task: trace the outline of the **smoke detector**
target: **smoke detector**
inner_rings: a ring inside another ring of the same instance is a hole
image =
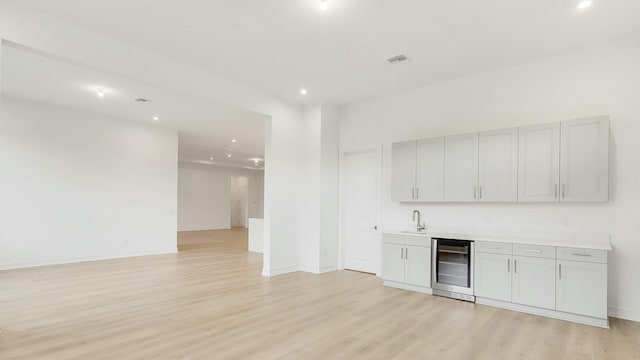
[[[409,61],[409,59],[406,55],[401,54],[399,55],[389,58],[386,60],[391,64],[395,64]]]
[[[151,101],[151,100],[144,98],[135,98],[134,101],[140,103],[150,103]]]

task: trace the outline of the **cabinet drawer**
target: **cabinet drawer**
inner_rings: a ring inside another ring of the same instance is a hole
[[[513,251],[513,255],[518,255],[523,256],[544,258],[555,259],[556,257],[556,248],[552,246],[532,245],[518,244],[514,244]]]
[[[573,248],[557,247],[557,258],[564,260],[569,260],[585,262],[600,263],[607,264],[607,251],[605,250],[584,249],[578,248]]]
[[[509,243],[492,242],[482,241],[475,241],[475,252],[486,253],[504,254],[511,255],[513,251],[513,245]]]

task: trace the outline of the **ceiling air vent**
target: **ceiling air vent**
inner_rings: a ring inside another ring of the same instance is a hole
[[[395,64],[399,63],[406,62],[410,59],[408,57],[402,54],[386,59],[391,64]]]
[[[151,102],[151,100],[144,98],[135,98],[134,101],[140,103],[147,103]]]

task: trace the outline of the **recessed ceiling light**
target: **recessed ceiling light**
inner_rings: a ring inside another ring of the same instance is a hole
[[[156,121],[160,120],[159,119],[159,117],[157,116],[153,116],[153,120]]]
[[[230,158],[233,156],[231,154],[227,154],[227,157]]]
[[[208,158],[212,161],[214,160],[214,157],[212,157]]]
[[[320,2],[319,7],[321,11],[326,11],[328,8],[327,0],[320,0]]]
[[[307,90],[305,89],[301,89],[300,92],[301,95],[307,95]]]
[[[99,98],[103,98],[105,95],[103,90],[101,89],[97,89],[97,95]]]
[[[231,141],[232,143],[236,143],[236,139],[232,139]]]
[[[592,6],[592,1],[588,0],[585,0],[578,3],[577,7],[579,10],[583,10],[587,9]]]

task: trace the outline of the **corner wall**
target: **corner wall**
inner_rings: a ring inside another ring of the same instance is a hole
[[[427,226],[445,227],[494,228],[536,232],[605,233],[611,235],[613,248],[609,258],[609,302],[611,315],[640,321],[640,287],[635,286],[640,268],[638,257],[640,253],[640,197],[638,157],[640,146],[640,38],[627,38],[613,43],[429,86],[375,100],[346,106],[341,117],[341,147],[377,143],[383,144],[383,185],[381,215],[383,229],[411,225],[411,210],[418,209],[425,215]],[[611,120],[611,201],[605,204],[401,204],[390,201],[390,146],[391,142],[573,119],[609,113]]]

